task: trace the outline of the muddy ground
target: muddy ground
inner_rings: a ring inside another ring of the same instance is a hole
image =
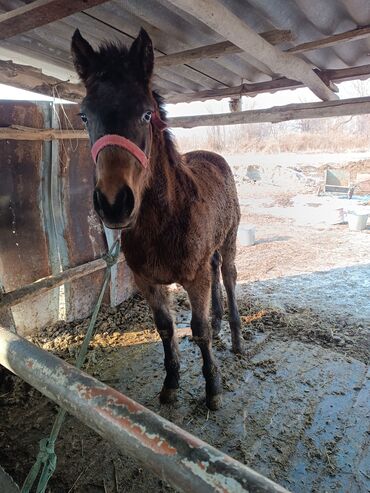
[[[256,225],[256,245],[238,248],[237,263],[239,274],[238,295],[247,354],[240,358],[232,354],[226,313],[221,338],[215,342],[215,351],[223,372],[224,397],[223,409],[209,413],[204,403],[204,388],[199,351],[191,339],[189,329],[190,313],[186,294],[180,289],[173,289],[173,306],[179,332],[182,358],[181,385],[178,401],[173,406],[160,406],[158,396],[164,376],[162,348],[146,303],[137,295],[116,308],[105,307],[99,315],[96,335],[91,344],[85,370],[163,416],[297,493],[321,492],[325,491],[359,493],[370,491],[369,398],[370,392],[370,342],[369,263],[370,229],[360,233],[349,232],[346,225],[328,226],[299,224],[290,213],[297,190],[270,184],[239,179],[238,183],[244,222]],[[58,466],[48,488],[51,493],[146,492],[174,492],[163,479],[159,479],[69,415],[57,444]],[[0,391],[0,464],[21,484],[36,457],[38,442],[50,428],[56,407],[37,392],[15,377],[4,382]],[[40,331],[32,341],[72,363],[87,327],[86,320],[67,324],[63,322]],[[312,184],[299,182],[300,192],[315,193]]]

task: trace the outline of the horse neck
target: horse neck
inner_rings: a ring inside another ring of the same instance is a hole
[[[181,156],[174,148],[170,156],[167,148],[164,135],[161,131],[154,130],[153,135],[153,140],[151,154],[149,162],[150,172],[150,176],[148,181],[147,192],[154,206],[158,208],[158,214],[161,214],[163,208],[165,208],[167,213],[175,208],[178,203],[179,198],[176,194],[176,181],[181,171]]]

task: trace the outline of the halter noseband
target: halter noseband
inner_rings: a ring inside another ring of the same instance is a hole
[[[148,156],[132,141],[122,136],[114,134],[107,134],[98,139],[93,145],[91,149],[92,157],[96,165],[99,152],[104,148],[110,145],[118,146],[126,150],[138,160],[145,169],[148,164]],[[150,125],[153,125],[161,131],[163,131],[167,126],[165,122],[160,118],[157,112],[153,112],[151,121]]]

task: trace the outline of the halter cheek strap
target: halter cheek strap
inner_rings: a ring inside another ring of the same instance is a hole
[[[101,150],[110,145],[118,146],[126,150],[138,160],[145,169],[148,164],[148,157],[135,143],[128,139],[122,136],[114,134],[107,134],[97,140],[91,148],[91,152],[94,162],[97,163],[98,155]],[[161,120],[157,112],[152,113],[152,120],[151,125],[153,125],[161,131],[162,131],[168,126],[165,122]]]

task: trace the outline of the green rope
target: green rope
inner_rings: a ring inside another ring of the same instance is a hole
[[[39,451],[36,460],[29,473],[22,487],[21,493],[30,493],[42,466],[42,471],[37,486],[36,493],[44,493],[48,483],[55,470],[57,461],[57,457],[55,453],[55,444],[66,415],[66,411],[60,407],[48,438],[43,438],[39,444]],[[88,327],[87,332],[77,357],[75,366],[80,369],[84,362],[100,308],[106,288],[109,282],[111,274],[111,269],[117,262],[120,250],[120,239],[116,239],[109,251],[103,258],[107,265],[103,284]]]

